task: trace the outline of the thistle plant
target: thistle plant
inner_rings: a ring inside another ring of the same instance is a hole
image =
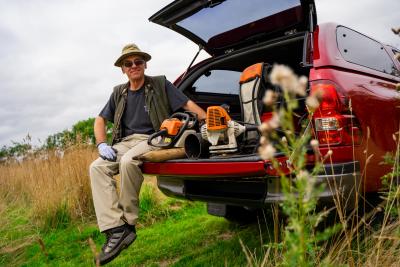
[[[400,212],[400,169],[399,165],[400,153],[400,142],[399,138],[400,132],[400,124],[399,127],[399,131],[392,134],[392,138],[396,145],[396,152],[394,155],[391,153],[386,153],[383,160],[383,164],[388,164],[393,167],[391,172],[387,174],[382,177],[382,183],[386,202],[386,206],[385,211],[386,215],[385,219],[389,219],[390,217],[399,218]],[[400,36],[400,27],[396,28],[392,28],[392,32],[396,35]],[[396,53],[393,59],[400,61],[400,53]],[[400,83],[396,83],[396,90],[400,92]]]
[[[333,226],[320,232],[316,228],[328,213],[328,211],[317,212],[316,208],[319,194],[324,190],[323,186],[317,183],[316,176],[320,172],[324,158],[320,154],[317,140],[311,140],[311,120],[313,112],[318,108],[321,98],[321,92],[316,92],[306,98],[308,81],[304,76],[298,77],[289,67],[282,65],[274,65],[270,75],[271,84],[280,88],[280,95],[272,90],[267,90],[263,100],[265,105],[273,114],[272,118],[260,126],[261,133],[259,153],[263,159],[270,160],[280,175],[281,187],[285,199],[281,204],[282,211],[287,217],[287,222],[284,228],[282,242],[273,246],[282,248],[282,260],[275,265],[290,266],[315,266],[320,254],[320,242],[326,240],[342,227],[339,225]],[[281,169],[279,163],[273,156],[277,150],[284,153],[288,159],[287,163],[290,170],[290,174]],[[303,116],[302,127],[295,127],[294,115],[300,110],[300,101],[306,104],[307,116]],[[312,163],[314,167],[311,171],[306,169],[307,161],[307,151],[313,151],[316,161]],[[279,104],[276,99],[284,99]]]

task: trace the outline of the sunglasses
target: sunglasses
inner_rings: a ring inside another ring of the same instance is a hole
[[[145,60],[140,59],[136,59],[133,61],[127,60],[123,62],[123,66],[127,68],[129,68],[133,66],[140,66],[144,64],[145,62]]]

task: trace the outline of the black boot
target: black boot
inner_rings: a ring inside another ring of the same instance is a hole
[[[109,262],[119,255],[121,251],[129,246],[136,238],[136,233],[135,226],[126,224],[121,226],[107,230],[104,232],[107,238],[105,243],[103,246],[101,251],[99,255],[99,262],[101,266]],[[96,258],[95,261],[96,264]]]

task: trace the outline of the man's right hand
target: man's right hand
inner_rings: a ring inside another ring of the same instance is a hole
[[[101,158],[105,160],[114,161],[116,161],[117,157],[116,150],[107,144],[105,143],[101,143],[97,146]]]

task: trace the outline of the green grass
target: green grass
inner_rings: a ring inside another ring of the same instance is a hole
[[[255,251],[258,255],[262,255],[262,248],[260,239],[262,235],[264,243],[267,238],[266,224],[261,222],[261,230],[257,224],[243,227],[231,223],[222,218],[211,216],[206,213],[205,205],[201,203],[182,202],[174,200],[168,200],[161,205],[180,205],[179,209],[168,210],[164,208],[165,212],[151,216],[152,220],[148,220],[150,210],[142,217],[148,223],[139,225],[137,240],[117,258],[106,266],[241,266],[246,265],[246,259],[239,241],[239,237],[249,248],[251,252]],[[25,209],[10,206],[2,215],[1,222],[9,222],[0,225],[0,266],[93,266],[93,255],[88,242],[89,237],[93,239],[99,251],[105,239],[103,235],[99,232],[95,223],[84,223],[72,222],[64,228],[56,228],[50,231],[34,229],[29,221],[29,212]],[[27,244],[18,249],[13,249],[24,242]],[[153,209],[164,209],[154,204]],[[39,238],[44,242],[44,248],[40,245]],[[265,233],[260,236],[260,231]]]

